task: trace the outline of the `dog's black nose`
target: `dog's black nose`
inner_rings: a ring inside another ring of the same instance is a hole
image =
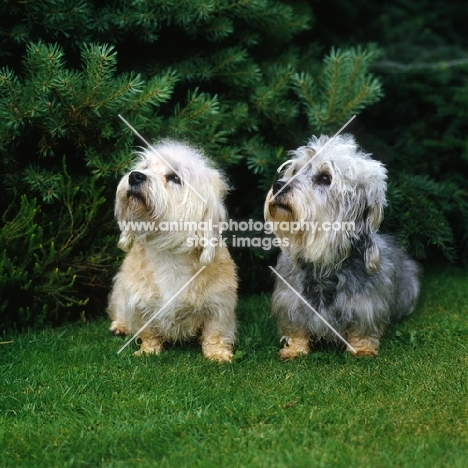
[[[281,193],[285,193],[289,190],[290,186],[291,185],[287,185],[285,188],[286,182],[283,180],[277,180],[273,185],[273,192],[274,196],[277,192],[281,191]]]
[[[142,183],[147,179],[146,175],[142,173],[137,171],[134,171],[130,173],[129,177],[129,181],[130,185],[138,185]]]

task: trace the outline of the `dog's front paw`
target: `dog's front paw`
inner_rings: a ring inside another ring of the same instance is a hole
[[[202,350],[205,357],[211,360],[215,361],[219,363],[225,362],[232,363],[233,353],[232,346],[224,341],[218,337],[212,337],[206,338],[206,336],[202,343]]]
[[[349,336],[348,341],[347,351],[351,353],[354,356],[365,356],[374,357],[378,355],[379,339],[375,337],[369,337]]]
[[[148,355],[153,354],[158,355],[162,352],[163,348],[162,342],[158,339],[154,339],[144,340],[143,340],[140,345],[140,349],[133,354],[136,356]]]
[[[348,348],[347,351],[348,351],[354,356],[362,356],[375,357],[378,355],[378,351],[377,350],[367,349],[362,349],[356,350],[356,352]]]
[[[310,349],[309,344],[309,339],[306,337],[283,337],[281,341],[285,341],[284,347],[279,351],[279,355],[281,360],[289,360],[294,359],[301,355],[307,355]]]
[[[114,335],[119,336],[125,336],[129,334],[129,331],[125,324],[120,321],[116,320],[111,323],[111,325],[109,329]]]
[[[227,347],[219,347],[219,348],[207,350],[204,350],[204,355],[209,359],[219,363],[227,362],[230,363],[232,362],[233,354],[232,349]]]

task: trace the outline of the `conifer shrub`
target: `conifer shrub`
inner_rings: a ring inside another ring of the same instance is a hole
[[[231,215],[240,217],[261,216],[265,190],[274,180],[276,168],[287,156],[286,151],[304,143],[313,133],[337,131],[345,122],[381,97],[380,83],[368,70],[378,54],[374,47],[334,48],[324,51],[310,38],[313,15],[306,3],[269,0],[173,1],[118,1],[44,0],[20,3],[8,0],[1,4],[0,153],[3,178],[0,235],[0,320],[3,327],[21,327],[81,318],[104,309],[109,283],[122,256],[115,247],[119,231],[113,218],[114,193],[119,178],[132,162],[132,152],[143,144],[117,117],[122,114],[149,142],[165,137],[187,140],[202,147],[232,178],[237,186],[230,198]],[[263,251],[235,252],[242,277],[254,291],[268,274],[260,266],[267,256]]]

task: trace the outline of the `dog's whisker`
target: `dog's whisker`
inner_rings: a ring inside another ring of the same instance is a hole
[[[284,167],[288,165],[290,165],[295,161],[291,159],[292,160],[288,160],[281,164],[277,170],[277,173],[281,173]]]

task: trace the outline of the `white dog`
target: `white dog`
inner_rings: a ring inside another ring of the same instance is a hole
[[[360,150],[351,134],[331,139],[325,136],[311,139],[307,145],[293,152],[293,157],[280,168],[286,170],[267,195],[265,206],[265,217],[275,225],[275,234],[284,241],[276,270],[282,279],[278,278],[272,298],[272,310],[277,319],[280,335],[286,343],[279,354],[284,360],[309,352],[311,342],[322,339],[336,341],[339,335],[348,343],[348,349],[352,354],[375,356],[378,351],[379,341],[388,323],[412,312],[419,293],[418,266],[401,248],[391,236],[378,234],[386,199],[386,171],[383,165]],[[298,294],[313,307],[320,317],[302,302]],[[299,228],[287,229],[295,224]],[[292,293],[290,286],[299,294]]]
[[[232,360],[236,329],[235,312],[237,297],[237,278],[234,264],[226,247],[220,241],[219,224],[227,219],[223,201],[228,187],[223,177],[197,149],[177,142],[166,141],[142,152],[140,160],[132,170],[122,178],[117,188],[115,214],[122,230],[119,247],[128,253],[115,279],[109,302],[108,312],[113,321],[110,330],[117,335],[134,334],[150,321],[149,325],[140,333],[141,346],[137,353],[160,353],[164,344],[200,335],[203,353],[207,358],[220,362]]]

